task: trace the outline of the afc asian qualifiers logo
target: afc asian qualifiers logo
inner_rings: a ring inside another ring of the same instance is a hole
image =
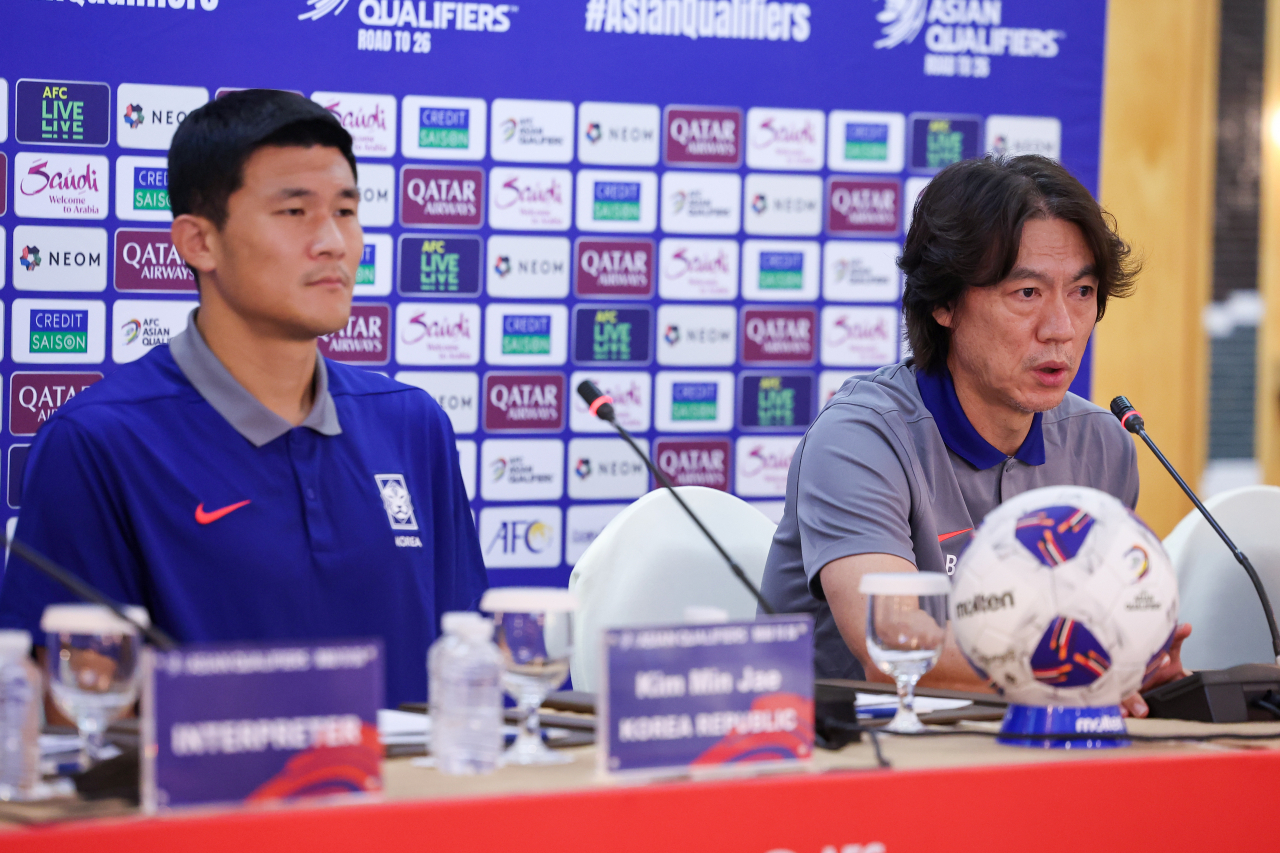
[[[402,474],[376,474],[375,481],[379,490],[384,509],[387,513],[389,524],[393,530],[418,530],[411,497]]]

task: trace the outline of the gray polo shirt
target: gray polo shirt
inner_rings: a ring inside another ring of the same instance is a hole
[[[810,612],[815,618],[815,668],[819,677],[864,678],[862,667],[843,641],[822,590],[820,570],[836,558],[867,553],[885,553],[905,558],[922,571],[953,573],[958,555],[984,516],[1002,501],[1034,488],[1052,485],[1082,485],[1108,492],[1132,508],[1139,497],[1136,452],[1130,437],[1110,413],[1069,392],[1058,407],[1036,416],[1025,442],[1010,458],[984,440],[964,415],[948,373],[917,376],[916,367],[904,362],[847,380],[810,427],[794,454],[788,477],[784,511],[765,568],[762,591],[779,612]]]
[[[293,429],[293,425],[263,405],[234,378],[204,341],[196,323],[197,308],[190,312],[186,329],[169,339],[170,353],[180,370],[205,400],[239,433],[256,447],[261,447]],[[323,435],[334,436],[342,433],[335,404],[329,390],[328,373],[324,358],[317,353],[316,369],[313,381],[314,401],[312,410],[299,426],[309,428]]]

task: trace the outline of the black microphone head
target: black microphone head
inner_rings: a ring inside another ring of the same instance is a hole
[[[1141,415],[1125,396],[1117,396],[1110,402],[1110,410],[1120,421],[1125,429],[1135,434],[1144,429],[1144,422]]]
[[[595,402],[596,399],[604,394],[594,383],[589,380],[583,380],[577,388],[578,395],[589,405]]]
[[[611,398],[603,393],[596,385],[589,380],[583,380],[577,388],[578,394],[588,405],[591,412],[599,418],[608,422],[613,422],[615,415]]]

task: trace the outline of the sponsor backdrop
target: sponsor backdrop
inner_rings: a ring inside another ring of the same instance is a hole
[[[5,12],[10,32],[42,35],[10,40],[0,60],[0,370],[7,514],[20,507],[23,465],[32,436],[59,405],[181,330],[196,299],[193,280],[168,242],[167,145],[186,112],[238,86],[296,90],[332,110],[355,137],[365,241],[350,323],[320,341],[324,354],[426,389],[450,415],[492,583],[564,584],[573,563],[609,519],[652,486],[648,475],[572,393],[588,377],[613,396],[619,416],[676,482],[730,490],[778,516],[789,462],[801,433],[845,378],[904,358],[896,258],[918,194],[940,167],[988,151],[1057,156],[1092,190],[1097,182],[1105,2],[1033,0],[545,0],[518,4],[400,0],[12,0]],[[1074,387],[1088,392],[1088,363]]]

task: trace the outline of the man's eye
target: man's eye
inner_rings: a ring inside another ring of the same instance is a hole
[[[1089,285],[1083,285],[1080,289],[1080,295],[1087,298],[1093,296],[1096,291],[1096,287]]]
[[[1025,298],[1032,298],[1035,294],[1035,288],[1021,288],[1018,294]]]

